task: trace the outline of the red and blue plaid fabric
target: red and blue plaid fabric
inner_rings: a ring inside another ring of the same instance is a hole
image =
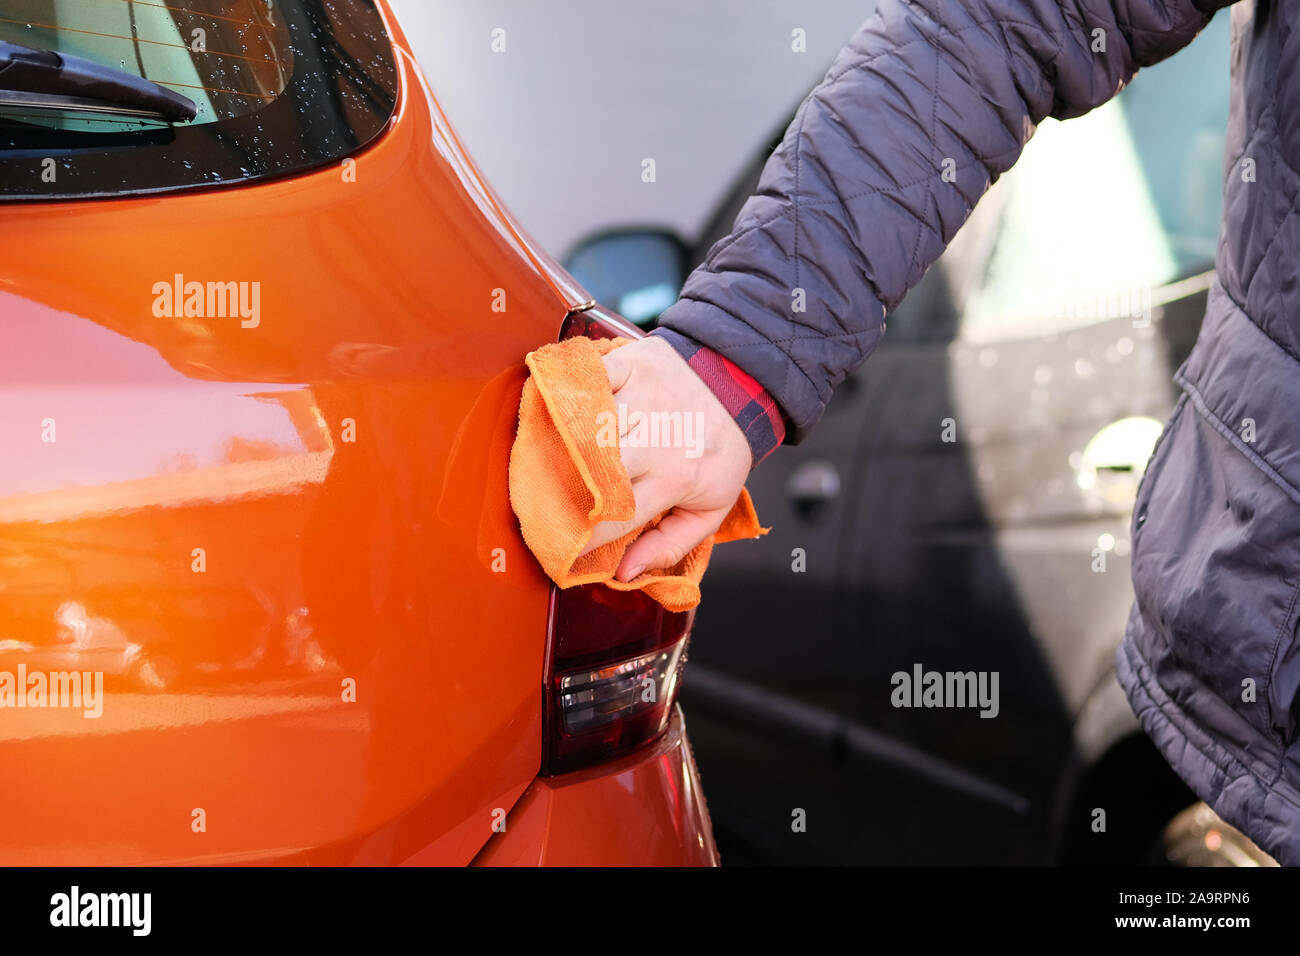
[[[786,432],[785,424],[781,411],[771,396],[756,380],[725,357],[683,334],[664,328],[658,328],[651,334],[664,338],[687,362],[711,390],[736,421],[751,446],[754,468],[783,442]]]

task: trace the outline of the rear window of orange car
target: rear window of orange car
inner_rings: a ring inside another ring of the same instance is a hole
[[[336,161],[360,150],[380,133],[395,110],[398,82],[391,41],[373,0],[8,0],[0,5],[0,43],[90,62],[121,74],[143,78],[189,99],[195,108],[192,120],[172,121],[66,97],[29,94],[0,67],[0,199],[48,199],[117,196],[229,184],[298,173]]]

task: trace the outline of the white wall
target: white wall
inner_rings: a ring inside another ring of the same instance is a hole
[[[581,238],[605,226],[630,224],[667,226],[692,239],[745,163],[823,75],[832,57],[874,8],[874,0],[471,0],[393,0],[399,19],[443,107],[474,158],[521,222],[552,254],[563,255]],[[658,178],[654,185],[641,182],[642,158],[655,158]],[[791,52],[791,30],[806,30],[807,53]],[[491,31],[505,29],[506,52],[491,52]]]

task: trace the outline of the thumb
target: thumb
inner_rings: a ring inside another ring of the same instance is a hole
[[[632,362],[626,357],[620,354],[624,348],[615,348],[605,355],[602,359],[613,392],[619,391],[627,382],[631,376],[632,370]]]
[[[678,508],[672,511],[655,527],[641,534],[627,549],[616,573],[617,579],[626,582],[647,570],[672,568],[706,538],[717,530],[721,523],[722,513],[715,511],[689,511]]]

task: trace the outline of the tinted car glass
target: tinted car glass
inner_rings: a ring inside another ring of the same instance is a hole
[[[391,42],[372,0],[11,0],[0,7],[0,41],[81,58],[151,81],[192,99],[198,111],[193,121],[176,123],[67,108],[35,109],[22,105],[0,105],[0,196],[9,199],[68,198],[121,195],[215,185],[301,172],[353,154],[380,133],[395,110],[398,83]]]

